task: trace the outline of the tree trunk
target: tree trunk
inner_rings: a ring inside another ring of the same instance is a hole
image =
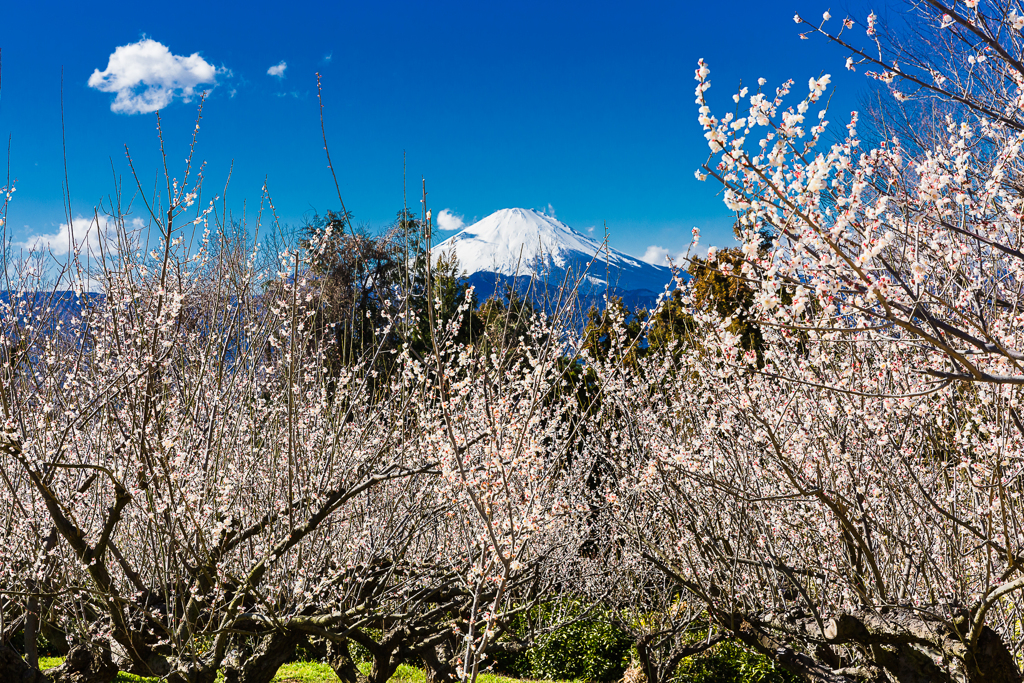
[[[398,657],[393,653],[389,652],[381,656],[373,656],[371,671],[368,679],[368,683],[387,683],[397,670],[398,666]]]
[[[235,663],[224,668],[224,676],[226,683],[270,683],[281,666],[293,658],[298,644],[305,638],[304,634],[274,632],[268,636],[264,636],[259,643],[251,656],[241,663]]]
[[[0,681],[15,683],[48,683],[46,677],[36,668],[29,666],[15,650],[7,643],[0,643]]]
[[[49,621],[45,618],[40,618],[40,633],[46,638],[50,645],[62,655],[66,657],[70,651],[70,647],[67,641],[67,634],[63,631],[57,628]],[[47,613],[48,605],[43,610],[44,615]]]
[[[331,642],[328,648],[330,665],[342,683],[367,683],[368,679],[359,670],[352,658],[349,650],[348,641],[341,642]]]
[[[662,678],[660,668],[657,664],[656,658],[651,649],[643,639],[636,641],[635,645],[638,662],[643,673],[647,683],[662,683]]]
[[[47,672],[47,676],[52,683],[111,683],[118,673],[118,668],[112,661],[110,649],[100,642],[77,645],[71,649],[63,664]]]
[[[812,617],[799,609],[783,613],[742,614],[718,612],[715,617],[735,638],[772,659],[785,669],[807,681],[834,683],[873,680],[897,683],[1024,683],[1021,672],[1008,647],[994,630],[983,626],[976,646],[972,651],[967,634],[969,624],[966,616],[953,620],[940,620],[906,608],[890,608],[878,611],[862,610],[840,614],[824,622],[822,631]]]
[[[37,640],[39,633],[39,600],[37,595],[33,594],[28,600],[27,611],[24,629],[25,660],[30,667],[38,669],[38,655]]]
[[[691,644],[680,642],[678,636],[670,642],[662,643],[660,647],[651,644],[656,640],[656,636],[646,636],[635,639],[634,643],[641,670],[648,683],[666,683],[674,678],[677,670],[684,658],[700,654],[728,638],[724,635],[720,634],[708,639]]]
[[[974,656],[975,661],[967,664],[972,667],[975,665],[982,670],[989,681],[1004,681],[1019,683],[1024,680],[1013,656],[1000,636],[992,629],[986,626],[982,631]]]
[[[41,626],[42,604],[40,599],[38,582],[34,579],[27,582],[30,595],[28,601],[26,618],[24,630],[25,646],[26,653],[24,658],[31,667],[38,669],[38,653],[37,640]],[[56,545],[57,537],[57,529],[51,526],[50,531],[43,544],[43,552],[47,553]]]
[[[171,669],[169,659],[150,648],[132,658],[122,644],[114,640],[110,642],[112,659],[119,670],[139,676],[146,677],[159,677],[167,675]]]
[[[424,648],[419,653],[425,669],[425,683],[455,683],[458,679],[455,669],[452,665],[446,651],[447,646],[443,643],[430,648]]]
[[[168,661],[170,672],[162,679],[162,683],[214,683],[217,679],[217,670],[201,659],[172,659]]]
[[[853,643],[871,653],[871,664],[883,669],[899,683],[930,683],[943,681],[977,683],[1022,683],[1021,673],[1009,649],[997,633],[987,626],[983,626],[976,649],[969,649],[965,633],[961,636],[943,621],[928,619],[908,610],[893,610],[883,615],[867,611],[839,615],[825,623],[824,638],[833,644]],[[965,632],[967,624],[965,619],[961,629]]]

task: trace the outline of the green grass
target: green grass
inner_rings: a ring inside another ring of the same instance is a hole
[[[53,668],[60,665],[63,661],[63,657],[39,657],[39,665],[40,669],[44,671],[48,669]]]
[[[160,680],[157,678],[143,677],[128,673],[123,672],[119,672],[115,679],[115,683],[154,683]],[[39,657],[39,663],[40,669],[44,671],[60,665],[63,661],[63,657]]]
[[[338,678],[329,665],[319,662],[293,662],[282,666],[274,679],[274,683],[338,683]],[[390,679],[390,683],[425,683],[425,672],[421,669],[404,664],[399,666],[394,676]],[[478,677],[478,683],[522,683],[522,680],[488,673],[481,673]],[[115,679],[116,683],[157,683],[160,679],[143,677],[122,672]],[[53,668],[61,664],[64,659],[59,657],[41,657],[39,661],[41,670]],[[367,676],[370,671],[370,663],[358,664],[361,672]],[[536,683],[558,683],[553,681],[541,681]]]
[[[487,673],[480,673],[477,678],[478,683],[524,683],[524,679],[518,679],[497,674]],[[540,680],[542,681],[531,681],[528,683],[571,683],[566,681]]]
[[[425,671],[402,663],[389,681],[393,683],[425,683]],[[371,663],[365,662],[357,665],[363,675],[369,675],[371,670]]]
[[[278,671],[274,679],[275,682],[304,683],[337,683],[339,679],[329,665],[319,662],[293,662],[282,666]]]

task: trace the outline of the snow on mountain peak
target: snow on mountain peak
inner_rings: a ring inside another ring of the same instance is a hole
[[[601,242],[578,232],[555,218],[532,209],[510,208],[500,210],[469,226],[432,249],[433,256],[454,251],[461,269],[471,276],[478,273],[496,273],[506,276],[529,276],[538,277],[557,284],[568,273],[572,280],[584,276],[592,288],[604,288],[608,279],[614,289],[661,291],[672,277],[669,268],[649,264],[606,246]]]

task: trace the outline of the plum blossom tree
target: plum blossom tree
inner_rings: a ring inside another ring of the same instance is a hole
[[[266,683],[299,646],[317,640],[343,682],[385,683],[405,658],[421,658],[433,680],[474,680],[486,658],[515,644],[504,638],[510,620],[550,594],[586,536],[576,533],[590,453],[568,449],[582,421],[567,419],[568,406],[551,398],[567,384],[562,357],[570,343],[556,320],[535,318],[520,337],[501,340],[483,352],[464,340],[462,320],[473,302],[471,290],[450,316],[434,290],[382,292],[376,329],[338,363],[338,337],[323,333],[323,310],[332,303],[329,282],[317,275],[330,232],[310,235],[303,248],[265,257],[258,249],[262,209],[250,240],[229,239],[217,219],[217,200],[202,202],[202,168],[192,166],[192,150],[181,181],[169,177],[162,196],[138,195],[149,214],[148,234],[132,233],[119,206],[113,209],[114,238],[101,241],[90,272],[77,252],[46,288],[39,269],[7,268],[7,294],[0,302],[1,485],[13,505],[2,510],[6,542],[0,550],[0,625],[4,641],[20,630],[32,644],[40,631],[70,649],[63,665],[45,675],[52,681],[111,681],[120,669],[179,683],[212,683],[220,673],[231,683]],[[24,664],[4,648],[0,676],[39,680],[34,656]],[[402,330],[429,328],[427,353],[393,343]],[[355,668],[349,646],[363,645],[373,661],[368,677]],[[84,291],[88,282],[99,284],[100,297]]]
[[[715,117],[708,101],[710,67],[701,60],[696,72],[699,118],[712,155],[697,176],[719,181],[742,229],[744,261],[736,273],[755,294],[747,315],[763,334],[763,359],[741,348],[728,319],[705,309],[692,313],[702,341],[683,354],[646,358],[646,383],[623,381],[611,367],[602,371],[602,385],[629,419],[620,429],[622,528],[650,562],[704,603],[713,625],[809,681],[1021,681],[1022,500],[1021,339],[1022,117],[1021,17],[1015,3],[927,1],[908,9],[917,38],[902,43],[871,14],[864,25],[869,48],[856,47],[856,22],[848,17],[831,33],[827,11],[820,25],[802,24],[851,50],[850,68],[865,64],[894,99],[938,97],[934,133],[907,143],[881,120],[878,143],[868,148],[859,135],[858,114],[851,114],[843,138],[819,152],[829,124],[822,102],[830,77],[810,78],[806,95],[787,107],[794,84],[736,92],[737,112]],[[625,525],[643,509],[648,524]]]

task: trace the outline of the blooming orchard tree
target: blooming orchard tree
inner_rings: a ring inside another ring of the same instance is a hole
[[[1013,520],[1019,513],[1019,497],[985,463],[999,462],[1020,437],[985,438],[999,433],[998,402],[949,388],[943,393],[913,396],[929,384],[908,371],[908,358],[895,358],[885,346],[849,356],[813,351],[801,359],[796,343],[788,350],[801,361],[789,367],[778,357],[783,337],[770,332],[765,365],[758,373],[755,353],[737,354],[727,338],[717,350],[682,354],[674,360],[644,359],[645,370],[658,382],[614,384],[612,375],[601,378],[623,414],[618,435],[618,533],[679,586],[705,605],[713,627],[774,658],[780,665],[811,680],[852,680],[886,671],[896,680],[1014,680],[1019,612],[1015,601],[1005,599],[1015,572],[1003,558],[1007,545],[1019,543]],[[861,394],[881,377],[904,398],[866,397],[822,389],[776,373],[797,370]]]
[[[449,343],[458,333],[460,321],[452,320],[446,335],[434,335],[433,372],[437,374],[437,413],[430,418],[435,427],[424,431],[428,451],[437,453],[443,494],[450,501],[447,551],[468,564],[460,579],[472,601],[466,624],[459,630],[458,671],[461,680],[474,680],[486,655],[502,648],[497,639],[507,630],[510,617],[528,610],[541,600],[551,600],[555,584],[564,578],[562,568],[574,562],[587,538],[581,519],[587,514],[585,481],[593,462],[593,453],[571,451],[582,427],[568,402],[551,399],[566,383],[559,361],[568,348],[560,331],[547,319],[536,317],[525,336],[514,342],[516,348],[491,348],[491,353],[483,357]],[[513,589],[517,584],[534,584],[532,593]],[[406,374],[420,371],[413,362]]]
[[[697,176],[722,182],[726,204],[737,213],[744,263],[721,262],[722,273],[745,280],[755,297],[746,318],[761,330],[760,355],[739,345],[728,318],[694,305],[694,337],[674,352],[646,358],[646,385],[622,380],[610,367],[602,371],[602,385],[628,419],[620,431],[623,510],[651,522],[622,527],[651,562],[704,603],[715,626],[810,681],[1021,681],[1024,492],[1020,385],[1024,384],[1021,287],[1024,202],[1021,179],[1024,84],[1020,9],[1013,3],[964,2],[953,5],[929,0],[910,9],[918,37],[907,47],[885,32],[873,13],[863,26],[870,48],[856,48],[857,23],[848,18],[832,33],[829,13],[811,29],[851,49],[848,68],[868,67],[895,100],[938,98],[912,140],[899,136],[889,117],[877,120],[874,146],[861,141],[857,113],[851,114],[843,138],[819,152],[829,124],[822,100],[830,76],[811,78],[806,95],[787,106],[794,84],[736,92],[737,112],[716,117],[707,99],[710,67],[701,60],[696,73],[699,118],[713,156]]]
[[[433,680],[475,679],[483,660],[500,648],[509,619],[550,593],[565,560],[576,556],[583,537],[561,529],[576,529],[589,454],[567,448],[579,426],[551,394],[566,382],[561,361],[566,342],[554,321],[537,320],[514,354],[504,341],[485,357],[457,339],[460,317],[443,318],[418,298],[396,289],[383,308],[386,328],[345,365],[320,327],[325,284],[310,267],[330,240],[313,234],[302,251],[286,250],[264,265],[256,241],[223,239],[212,201],[200,207],[201,178],[189,164],[181,182],[169,178],[164,198],[141,197],[150,210],[150,251],[140,246],[147,236],[125,231],[125,217],[115,211],[116,239],[100,242],[99,269],[88,274],[76,257],[45,291],[39,270],[23,269],[0,304],[3,345],[0,390],[4,419],[0,481],[13,505],[2,510],[6,541],[0,551],[3,641],[20,629],[31,644],[40,632],[70,651],[64,664],[46,675],[53,681],[110,681],[119,669],[181,683],[209,683],[221,672],[229,682],[264,683],[310,638],[321,644],[342,681],[384,683],[406,657],[421,657]],[[433,349],[425,356],[390,344],[401,329],[416,328],[425,316]],[[368,678],[356,669],[348,646],[355,641],[368,651],[373,664]],[[82,291],[89,276],[103,288],[101,297]],[[38,671],[4,669],[1,675],[39,677]],[[3,649],[3,666],[21,662]]]
[[[27,558],[57,570],[45,588],[32,578],[53,613],[46,622],[73,642],[98,645],[96,658],[116,667],[183,680],[210,680],[231,659],[237,632],[258,634],[283,613],[302,618],[312,597],[342,600],[354,581],[377,579],[367,567],[389,556],[389,544],[410,542],[390,534],[374,535],[361,509],[370,490],[430,468],[426,461],[392,449],[393,425],[385,416],[399,417],[402,407],[386,402],[373,415],[362,409],[366,377],[358,365],[332,379],[351,400],[329,400],[318,353],[305,354],[298,344],[309,313],[296,303],[303,288],[296,255],[285,255],[272,300],[257,300],[252,296],[258,274],[243,254],[241,286],[226,286],[229,253],[212,262],[205,237],[195,254],[186,254],[177,221],[197,197],[185,181],[172,188],[166,217],[153,217],[160,245],[146,257],[123,248],[101,276],[105,297],[86,301],[75,311],[46,309],[49,319],[20,310],[37,292],[11,297],[4,318],[6,338],[16,341],[4,364],[5,478],[22,509]],[[255,649],[261,656],[282,658],[296,644],[274,634]],[[400,508],[409,498],[393,494],[375,499]],[[184,225],[204,227],[209,213],[207,208]]]

